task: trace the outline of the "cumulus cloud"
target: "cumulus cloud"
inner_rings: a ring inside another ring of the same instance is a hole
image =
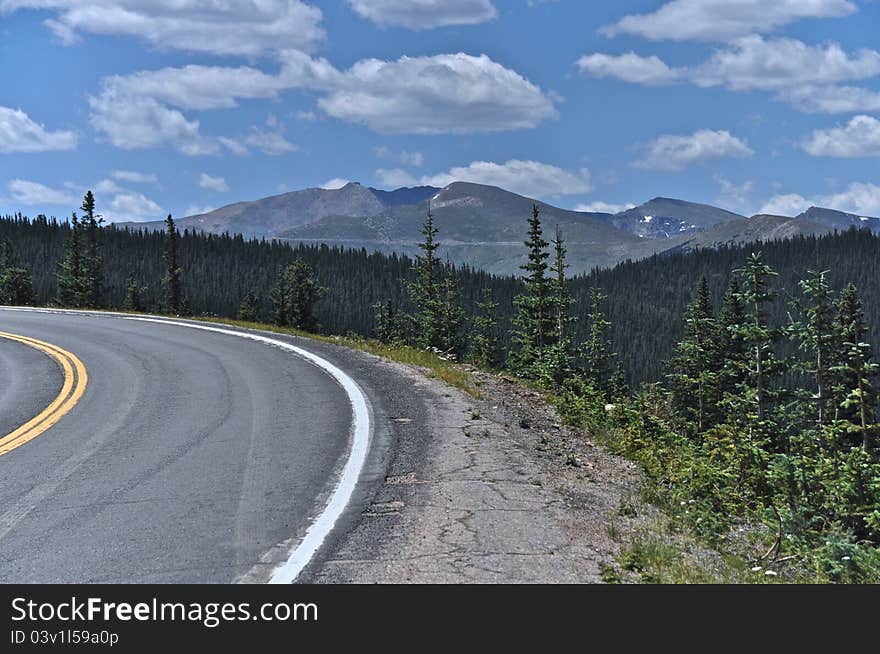
[[[716,159],[733,157],[742,158],[753,156],[753,152],[744,141],[723,130],[717,131],[702,129],[690,135],[662,135],[643,147],[644,152],[642,158],[632,164],[638,168],[670,172],[682,170],[689,166]]]
[[[319,71],[321,76],[311,78],[310,84],[324,92],[317,105],[328,115],[345,121],[364,125],[377,132],[391,134],[405,133],[424,134],[489,132],[535,127],[543,121],[558,116],[553,102],[541,89],[517,73],[498,64],[485,55],[475,56],[459,53],[426,57],[402,57],[394,62],[370,59],[360,61],[344,72]]]
[[[75,42],[85,33],[131,37],[140,39],[157,47],[220,55],[257,56],[290,48],[312,51],[325,36],[320,9],[298,0],[194,0],[107,0],[0,0],[0,12],[33,9],[51,12],[53,17],[44,22],[61,41],[68,44]]]
[[[204,189],[212,190],[216,192],[223,193],[228,191],[229,187],[224,178],[211,176],[206,173],[201,173],[199,181],[199,186]]]
[[[475,161],[465,166],[454,167],[446,172],[418,177],[413,176],[401,169],[380,169],[376,172],[383,184],[390,187],[413,186],[425,185],[429,186],[444,187],[453,182],[468,182],[500,187],[525,196],[540,198],[588,193],[592,188],[590,172],[586,169],[568,170],[552,165],[534,161],[510,160],[502,164],[485,161]]]
[[[316,59],[296,50],[283,53],[279,71],[272,75],[252,67],[187,66],[104,77],[99,94],[89,97],[91,125],[113,145],[126,149],[170,146],[187,155],[217,154],[222,146],[239,155],[247,152],[250,146],[272,155],[293,151],[297,147],[285,140],[277,126],[269,131],[255,130],[243,138],[203,136],[199,120],[183,112],[231,108],[244,99],[274,98],[286,90],[297,89],[317,92],[319,108],[331,117],[367,126],[377,132],[426,134],[482,132],[529,128],[558,115],[552,100],[537,87],[517,73],[484,56],[458,54],[423,57],[403,57],[395,61],[362,60],[342,72],[323,59]]]
[[[656,56],[644,57],[631,52],[623,55],[611,55],[599,53],[589,55],[585,55],[578,60],[577,64],[582,74],[592,77],[601,78],[613,77],[627,82],[648,85],[654,85],[665,84],[677,81],[682,77],[682,72],[672,68]]]
[[[77,134],[73,131],[62,130],[58,131],[49,131],[42,125],[35,122],[23,110],[0,106],[0,153],[28,153],[61,150],[72,150],[76,148],[78,140]]]
[[[601,201],[597,201],[585,204],[578,204],[574,209],[574,211],[591,213],[606,213],[615,214],[635,207],[636,205],[632,203],[625,203],[621,204],[609,203]]]
[[[393,26],[405,27],[414,30],[421,30],[453,25],[471,25],[487,22],[497,17],[498,13],[490,0],[348,0],[348,4],[360,16],[380,26],[386,27]]]
[[[845,125],[823,130],[815,130],[802,144],[803,149],[812,156],[821,157],[851,158],[862,157],[880,157],[880,120],[866,115],[860,115],[853,118]]]
[[[158,183],[158,178],[156,174],[152,173],[143,173],[135,171],[121,170],[116,170],[111,173],[111,176],[116,179],[126,182],[133,183],[154,184]]]
[[[718,49],[704,63],[689,67],[671,67],[656,56],[645,57],[632,53],[623,55],[591,54],[582,57],[576,62],[582,74],[589,77],[613,77],[627,82],[648,85],[688,82],[701,87],[722,87],[732,91],[765,91],[774,93],[776,98],[801,111],[813,113],[837,113],[874,111],[880,108],[880,93],[850,84],[880,75],[880,52],[868,48],[848,53],[837,43],[810,45],[795,39],[784,38],[766,39],[756,34],[738,39]]]
[[[71,208],[80,206],[81,198],[67,189],[52,188],[37,182],[20,179],[13,179],[7,185],[13,201],[29,206],[41,207],[46,206],[63,206]]]
[[[132,191],[123,191],[114,195],[109,204],[108,215],[104,217],[110,221],[128,221],[139,222],[157,220],[163,218],[164,211],[157,203],[141,193]]]
[[[847,16],[857,11],[856,5],[848,0],[774,0],[770,3],[763,0],[671,0],[652,13],[628,15],[615,24],[602,30],[608,37],[623,33],[632,34],[654,40],[675,40],[724,41],[753,33],[773,31],[787,24],[801,19],[839,17]]]
[[[814,197],[809,199],[797,194],[781,194],[773,197],[761,208],[761,213],[766,213],[791,216],[800,214],[811,206],[818,206],[863,216],[880,217],[880,187],[872,183],[854,182],[841,192]]]

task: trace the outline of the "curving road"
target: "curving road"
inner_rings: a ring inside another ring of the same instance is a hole
[[[351,389],[347,390],[325,370],[289,350],[230,334],[191,328],[181,323],[134,320],[123,316],[60,312],[30,312],[0,308],[0,331],[42,340],[75,354],[89,371],[85,394],[59,422],[28,443],[0,457],[0,583],[255,582],[274,581],[293,551],[300,551],[300,566],[308,562],[324,536],[312,533],[320,521],[335,528],[324,547],[353,520],[385,467],[390,439],[383,406],[388,380],[372,380],[369,360],[340,348],[266,334],[312,351],[350,372],[366,402],[359,428]],[[42,410],[58,392],[63,381],[60,367],[47,356],[16,342],[0,339],[0,437]],[[356,429],[367,427],[373,446],[357,455]],[[359,483],[342,494],[345,479]],[[304,537],[314,545],[303,558]]]

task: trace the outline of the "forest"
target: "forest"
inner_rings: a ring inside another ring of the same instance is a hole
[[[880,422],[877,387],[878,368],[872,348],[880,321],[880,238],[865,230],[661,256],[569,278],[564,233],[544,235],[538,206],[523,220],[524,258],[521,276],[500,278],[443,261],[442,228],[426,215],[419,257],[407,257],[188,232],[179,233],[170,215],[161,233],[103,226],[90,192],[70,221],[15,215],[0,219],[0,240],[3,244],[0,302],[231,317],[332,334],[353,334],[420,349],[516,376],[551,395],[564,419],[600,437],[610,448],[639,462],[646,475],[648,494],[684,526],[712,545],[721,546],[733,527],[754,526],[763,550],[757,560],[789,564],[816,581],[880,581]]]

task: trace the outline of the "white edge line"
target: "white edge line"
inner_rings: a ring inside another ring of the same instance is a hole
[[[353,410],[352,446],[344,468],[330,499],[321,513],[309,526],[303,539],[290,554],[287,561],[274,568],[268,584],[289,584],[295,581],[317,552],[344,512],[354,493],[358,480],[365,465],[371,441],[371,418],[367,400],[359,386],[349,375],[333,364],[312,352],[283,341],[251,333],[213,327],[201,324],[136,316],[114,312],[85,312],[32,308],[17,308],[2,306],[1,310],[44,313],[76,313],[80,315],[113,316],[128,320],[171,325],[235,336],[281,348],[309,361],[323,370],[335,380],[346,392]]]
[[[157,323],[191,328],[249,339],[284,349],[315,364],[332,377],[346,392],[353,410],[352,447],[341,475],[327,505],[309,527],[303,539],[291,553],[286,561],[275,568],[269,580],[268,584],[289,584],[295,581],[317,552],[345,510],[354,493],[357,483],[366,461],[371,439],[370,415],[367,400],[357,383],[346,373],[330,362],[311,352],[283,341],[255,334],[190,323],[158,319],[126,316],[126,320]]]
[[[309,361],[323,370],[341,386],[348,396],[353,412],[352,445],[348,458],[335,488],[326,506],[308,528],[304,537],[297,547],[291,551],[287,560],[274,568],[268,584],[289,584],[295,581],[317,552],[344,512],[354,493],[358,480],[365,465],[371,441],[371,418],[367,400],[357,383],[347,374],[332,363],[309,351],[286,342],[251,333],[219,328],[200,324],[135,316],[128,314],[112,312],[86,312],[31,308],[18,308],[2,306],[2,310],[43,313],[73,313],[81,315],[113,316],[128,320],[171,325],[235,336],[281,348]]]

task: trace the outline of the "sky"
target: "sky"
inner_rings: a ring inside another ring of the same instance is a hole
[[[815,204],[863,215],[880,215],[880,0],[617,0],[611,3],[576,0],[39,0],[0,0],[0,212],[68,216],[91,188],[107,221],[160,219],[170,212],[177,218],[237,202],[309,187],[337,188],[350,180],[381,188],[469,181],[495,185],[572,210],[614,211],[661,196],[714,204],[745,215],[761,212],[794,215]]]

